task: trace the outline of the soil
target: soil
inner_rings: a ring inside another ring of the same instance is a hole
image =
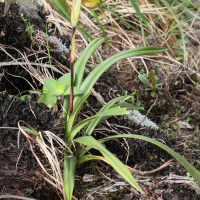
[[[96,138],[101,138],[107,135],[113,135],[113,131],[124,133],[132,133],[146,136],[158,139],[182,155],[200,171],[199,153],[200,141],[198,128],[199,124],[199,112],[200,108],[198,100],[200,96],[199,89],[193,85],[191,79],[199,82],[196,75],[188,76],[188,71],[183,68],[179,69],[179,75],[175,72],[168,75],[168,69],[161,68],[153,62],[147,62],[149,70],[153,68],[163,84],[161,89],[158,93],[158,100],[151,111],[155,116],[152,120],[164,129],[169,122],[183,116],[187,116],[183,120],[190,116],[194,116],[189,122],[195,128],[191,130],[178,128],[170,125],[168,129],[157,131],[135,125],[122,117],[108,119],[109,124],[103,123],[95,132]],[[151,200],[155,199],[192,200],[200,199],[200,195],[193,185],[185,180],[186,170],[176,160],[172,160],[170,165],[149,176],[143,176],[136,174],[134,176],[138,181],[146,195],[140,195],[134,189],[127,185],[123,186],[124,182],[107,164],[99,162],[90,162],[77,166],[76,181],[74,195],[77,199],[122,199],[126,200],[147,199]],[[42,200],[50,199],[62,199],[58,191],[43,178],[43,173],[31,151],[26,138],[21,133],[18,144],[18,130],[4,129],[0,129],[0,194],[10,194],[29,197]],[[8,67],[0,68],[1,72],[6,74],[1,78],[0,92],[0,127],[18,127],[18,121],[22,120],[38,131],[42,131],[49,130],[62,137],[62,129],[55,126],[61,114],[61,111],[55,112],[42,104],[37,103],[37,96],[32,96],[32,100],[11,97],[9,94],[16,95],[23,91],[30,89],[30,85],[15,77],[8,76],[8,73],[25,77],[32,83],[37,85],[25,70],[22,70],[19,65],[15,67],[9,66]],[[145,95],[136,97],[141,103],[143,107],[147,110],[156,99],[145,92],[145,87],[139,82],[136,71],[128,64],[126,60],[122,60],[118,67],[114,66],[100,77],[95,86],[95,90],[99,92],[107,102],[118,95],[122,95],[126,91],[130,93],[136,90]],[[114,141],[105,143],[106,148],[114,154],[127,165],[142,171],[152,171],[173,158],[163,150],[156,146],[146,142],[130,139],[126,141],[122,140]],[[5,35],[0,37],[0,43],[6,45],[16,48],[21,52],[25,51],[28,54],[27,48],[30,49],[32,44],[23,21],[18,13],[19,4],[12,3],[9,11],[4,18],[3,11],[4,4],[0,4],[0,29]],[[85,106],[81,113],[88,115],[93,114],[102,107],[92,95],[88,100],[89,107]],[[45,16],[40,9],[38,13],[34,14],[35,18],[30,18],[30,22],[45,32]],[[36,144],[33,149],[44,165],[48,163]],[[1,50],[0,55],[1,63],[12,60]],[[143,64],[139,59],[135,59],[134,64],[138,66],[140,71],[145,68]],[[103,58],[113,55],[117,53],[112,49],[107,49],[105,44],[104,51],[109,51],[109,55],[104,54]],[[93,175],[93,179],[86,183],[83,178],[86,174]],[[116,183],[121,183],[111,191],[105,190],[105,188]],[[7,50],[13,57],[18,58],[16,51],[11,48]],[[67,61],[59,57],[61,64],[66,65]],[[92,149],[91,153],[99,154]],[[168,178],[174,175],[170,182]],[[179,178],[180,182],[175,182]],[[52,54],[56,59],[56,55]]]
[[[46,32],[46,27],[45,22],[47,13],[45,13],[43,7],[37,6],[37,10],[27,7],[19,3],[12,2],[9,9],[7,14],[4,17],[4,3],[0,3],[0,31],[3,35],[0,35],[0,44],[2,44],[5,49],[7,53],[1,50],[0,53],[0,58],[1,62],[6,62],[13,61],[13,57],[20,62],[27,62],[23,55],[25,54],[30,62],[35,62],[35,60],[40,59],[44,62],[48,62],[48,55],[45,54],[46,49],[46,45],[39,44],[37,40],[31,41],[30,35],[24,22],[21,16],[26,20],[31,24],[34,32],[33,36],[37,34],[40,31]],[[30,89],[29,81],[36,88],[41,87],[41,84],[28,73],[21,65],[2,65],[0,69],[0,73],[3,74],[0,86],[0,91],[6,91],[11,94],[18,95],[20,91],[25,91]],[[52,65],[54,65],[56,60],[57,65],[60,61],[65,66],[69,66],[69,61],[67,57],[60,56],[60,52],[51,50],[51,46],[54,50],[54,45],[49,42],[50,54],[54,59],[52,59]],[[54,34],[59,38],[62,39],[63,43],[65,43],[67,48],[69,48],[70,42],[70,38],[64,35],[60,36],[58,32]],[[16,80],[15,74],[20,78]],[[59,76],[55,71],[55,77]],[[52,33],[48,32],[49,37]]]
[[[1,191],[0,194],[10,194],[22,196],[32,197],[36,199],[60,199],[57,194],[55,189],[41,178],[41,170],[30,149],[30,147],[25,137],[21,132],[20,137],[18,145],[18,130],[5,129],[1,129],[0,140],[0,156],[1,160],[0,165],[0,178],[1,176],[0,187]],[[11,97],[7,94],[0,93],[0,127],[17,127],[17,123],[21,120],[27,123],[32,127],[37,128],[38,131],[51,130],[54,126],[56,119],[59,117],[58,113],[54,113],[45,106],[32,101],[27,100],[21,101],[23,100],[17,98]],[[38,155],[43,159],[41,160],[46,160],[36,145],[34,149]],[[22,121],[21,125],[25,125]]]

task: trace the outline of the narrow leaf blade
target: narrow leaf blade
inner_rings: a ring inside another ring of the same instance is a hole
[[[149,77],[150,81],[153,85],[154,87],[155,83],[155,77],[154,70],[150,70]]]
[[[108,39],[105,31],[102,24],[101,23],[98,17],[93,9],[90,9],[91,14],[92,13],[96,20],[99,26],[102,31],[106,41],[107,46],[109,47]]]
[[[74,191],[75,177],[75,172],[77,161],[76,157],[74,156],[69,155],[67,152],[65,152],[64,165],[63,177],[64,183],[64,190],[67,200],[71,200],[72,199],[73,189]]]
[[[140,192],[144,194],[144,193],[137,183],[134,179],[131,173],[130,172],[122,162],[109,151],[99,142],[97,140],[90,136],[82,136],[84,137],[80,137],[74,140],[76,142],[78,142],[87,146],[89,146],[100,151],[109,163],[124,179],[131,185]]]
[[[143,140],[154,144],[160,147],[168,152],[180,162],[183,166],[197,182],[200,183],[200,172],[192,165],[185,159],[173,150],[167,146],[155,140],[144,136],[131,134],[121,134],[123,135],[118,135],[107,137],[103,139],[99,140],[99,142],[103,142],[115,139],[124,138],[133,138]]]
[[[69,140],[73,139],[78,132],[86,125],[91,121],[96,118],[105,116],[120,115],[124,115],[129,113],[127,112],[125,108],[115,107],[116,108],[112,108],[101,113],[99,113],[93,116],[82,121],[75,126],[73,128],[70,133],[67,134],[69,134],[68,139],[69,137]]]
[[[91,121],[90,123],[85,130],[85,132],[87,135],[91,135],[95,127],[96,127],[100,120],[101,120],[102,123],[102,120],[100,119],[104,118],[106,121],[107,117],[101,117],[97,118]],[[122,99],[127,98],[129,96],[121,96],[119,97],[118,97],[114,99],[113,99],[110,101],[100,109],[98,113],[101,113],[107,110],[112,107],[115,103]],[[131,97],[130,95],[129,98],[130,97]]]
[[[105,70],[106,70],[113,64],[119,60],[126,58],[135,56],[146,55],[162,52],[166,50],[168,50],[167,49],[156,47],[142,47],[138,48],[132,49],[125,51],[121,52],[107,59],[97,66],[87,77],[83,82],[81,85],[80,90],[81,88],[84,92],[85,91],[83,95],[87,94],[88,91],[92,88],[95,83]]]
[[[144,76],[142,75],[138,75],[138,77],[141,81],[142,82],[147,86],[150,87],[150,83],[148,79]]]

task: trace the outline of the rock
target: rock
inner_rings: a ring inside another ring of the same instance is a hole
[[[20,5],[18,11],[19,15],[23,14],[24,16],[28,16],[29,20],[30,18],[30,23],[33,24],[34,24],[34,26],[40,27],[41,30],[45,31],[46,27],[45,28],[45,24],[43,20],[40,16],[38,10],[34,9],[22,4],[18,4]]]

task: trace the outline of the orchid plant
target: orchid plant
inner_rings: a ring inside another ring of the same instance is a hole
[[[77,118],[82,107],[92,91],[94,85],[98,79],[111,65],[120,60],[125,58],[144,55],[149,55],[165,51],[168,49],[157,47],[141,47],[121,52],[107,59],[94,68],[83,81],[83,77],[85,66],[90,57],[104,41],[104,39],[100,38],[93,39],[90,43],[84,50],[76,62],[74,62],[75,54],[75,32],[79,19],[81,4],[82,3],[88,7],[91,8],[98,5],[101,2],[97,0],[90,0],[82,2],[79,0],[72,0],[72,6],[71,19],[65,6],[65,0],[52,0],[55,4],[66,17],[71,20],[72,28],[72,36],[70,62],[71,68],[71,73],[65,74],[57,80],[48,78],[43,80],[42,96],[39,98],[38,102],[42,102],[51,107],[55,105],[58,99],[63,99],[63,107],[64,144],[67,144],[68,148],[64,153],[64,164],[63,175],[64,199],[71,200],[72,198],[75,182],[75,173],[77,164],[92,160],[101,160],[113,167],[115,171],[121,175],[129,184],[141,193],[144,194],[144,193],[130,172],[128,167],[123,164],[120,160],[104,147],[102,143],[113,139],[130,138],[138,139],[150,142],[164,149],[177,159],[197,182],[200,183],[200,172],[180,155],[165,145],[153,139],[135,134],[126,134],[110,136],[99,140],[95,139],[92,134],[96,126],[108,118],[115,115],[128,115],[128,110],[120,104],[120,100],[132,98],[132,95],[126,95],[115,98],[102,107],[96,115],[87,118],[77,123]],[[143,77],[139,76],[140,80],[141,80],[154,91],[156,88],[156,79],[154,72],[150,72],[150,81]],[[101,152],[102,156],[92,155],[88,155],[87,152],[92,148],[93,148]],[[35,130],[23,127],[23,130],[35,135],[40,139],[40,134]],[[80,137],[77,136],[79,132]]]
[[[101,160],[112,166],[116,172],[120,174],[129,184],[141,193],[144,193],[133,177],[128,168],[115,156],[104,147],[102,143],[113,139],[128,138],[133,138],[147,141],[157,145],[167,151],[181,163],[196,181],[200,183],[200,172],[182,157],[167,146],[155,140],[143,136],[131,134],[116,135],[104,138],[100,140],[95,139],[92,134],[96,126],[105,120],[109,117],[117,115],[127,115],[128,111],[120,104],[120,100],[132,98],[132,95],[121,96],[113,99],[101,108],[98,113],[77,123],[77,118],[82,107],[92,91],[94,85],[98,79],[111,65],[120,60],[125,58],[144,55],[149,55],[165,51],[168,49],[157,47],[141,47],[124,51],[117,54],[107,59],[94,68],[83,81],[83,78],[85,66],[88,60],[91,56],[98,48],[104,42],[104,38],[97,38],[92,40],[75,63],[75,33],[79,18],[81,6],[81,0],[73,0],[72,3],[71,19],[69,17],[64,0],[54,0],[55,4],[66,17],[71,20],[72,30],[71,52],[70,59],[71,72],[64,75],[57,80],[48,78],[43,80],[42,96],[39,98],[38,102],[42,102],[51,107],[55,105],[58,99],[63,99],[63,115],[64,137],[64,141],[67,145],[70,151],[65,150],[64,155],[63,183],[64,191],[64,199],[71,200],[72,198],[75,182],[75,173],[77,165],[90,160]],[[92,155],[88,155],[87,152],[92,148],[101,151],[102,156]],[[83,3],[88,7],[97,6],[100,2],[95,2],[90,0]],[[34,130],[33,134],[39,138],[41,135]],[[27,131],[31,133],[28,129],[23,129]],[[78,138],[78,132],[80,136]]]
[[[147,55],[164,51],[167,49],[156,47],[142,47],[121,52],[109,58],[94,68],[84,80],[83,79],[84,69],[87,62],[90,57],[95,51],[105,40],[101,38],[97,38],[90,42],[90,44],[85,49],[74,65],[73,82],[71,82],[71,74],[68,73],[59,78],[57,81],[53,79],[44,79],[43,93],[38,102],[44,102],[47,106],[52,106],[57,102],[57,98],[63,98],[63,109],[64,131],[64,140],[69,148],[73,149],[73,143],[76,147],[76,149],[72,154],[65,150],[63,175],[64,183],[65,196],[67,200],[71,200],[74,188],[75,175],[76,165],[91,160],[101,160],[112,166],[127,182],[141,193],[144,193],[133,177],[127,167],[115,156],[104,147],[102,143],[113,139],[128,138],[132,138],[144,140],[150,142],[159,146],[167,151],[177,159],[199,183],[200,181],[200,174],[198,170],[177,153],[165,145],[155,140],[143,136],[131,134],[127,134],[111,136],[97,141],[92,135],[93,132],[96,126],[108,118],[114,115],[127,115],[128,112],[122,103],[120,106],[120,100],[132,98],[132,95],[126,95],[115,98],[102,107],[96,115],[89,117],[78,123],[76,123],[79,112],[87,99],[90,95],[93,87],[95,83],[102,74],[106,70],[114,63],[124,58],[143,55]],[[70,99],[71,83],[73,83],[73,91],[74,96],[73,103],[73,110],[70,112]],[[99,150],[103,156],[89,155],[86,153],[92,148]],[[80,136],[78,138],[78,132]]]
[[[152,90],[151,92],[151,96],[154,96],[156,92],[155,91],[161,88],[158,87],[163,84],[162,83],[158,84],[159,79],[157,75],[156,76],[154,70],[150,70],[149,77],[149,79],[147,79],[145,75],[140,74],[139,76],[138,74],[138,78],[149,88],[145,88],[145,90]]]
[[[97,141],[92,135],[95,127],[109,117],[115,115],[124,115],[129,114],[125,107],[120,107],[120,104],[116,104],[121,100],[131,98],[133,97],[130,95],[121,96],[112,100],[102,107],[97,114],[86,119],[76,124],[76,120],[83,105],[91,93],[93,86],[101,75],[114,63],[122,59],[135,56],[154,54],[160,52],[166,51],[168,49],[157,47],[141,47],[121,52],[107,59],[94,68],[83,81],[83,77],[85,66],[90,57],[104,41],[104,39],[100,38],[93,39],[83,52],[76,62],[74,62],[75,54],[75,33],[79,18],[82,0],[73,0],[72,3],[71,19],[72,31],[71,52],[70,59],[71,73],[66,74],[57,80],[51,79],[44,79],[43,95],[40,97],[39,102],[43,102],[47,105],[53,106],[57,101],[57,97],[63,96],[64,139],[70,149],[76,143],[76,151],[72,153],[65,151],[63,176],[65,197],[68,200],[72,199],[75,181],[75,175],[76,165],[87,161],[96,159],[104,161],[113,167],[127,182],[141,193],[144,193],[133,177],[127,167],[115,156],[104,147],[102,143],[113,139],[124,138],[135,138],[147,141],[157,145],[169,152],[172,155],[183,165],[196,180],[200,183],[200,172],[195,168],[181,156],[165,145],[155,140],[142,136],[131,134],[126,134],[107,137]],[[54,0],[54,2],[67,18],[69,18],[69,16],[63,0]],[[92,148],[99,150],[103,156],[89,155],[85,154]],[[96,2],[89,0],[82,3],[91,8],[98,5],[100,2]],[[78,133],[80,133],[81,137],[77,137]]]

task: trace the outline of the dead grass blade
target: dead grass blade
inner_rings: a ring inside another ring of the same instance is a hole
[[[63,180],[61,166],[62,159],[60,160],[59,161],[59,157],[63,157],[63,152],[67,150],[70,154],[73,154],[64,141],[60,138],[51,132],[49,131],[39,132],[40,137],[39,135],[34,139],[24,131],[20,124],[21,122],[22,121],[18,121],[18,126],[20,130],[28,140],[30,147],[30,148],[38,163],[48,178],[48,182],[58,189],[63,195],[63,196],[65,200],[65,197],[63,187]],[[36,154],[33,149],[33,145],[31,141],[32,141],[40,146],[41,150],[47,159],[50,165],[50,170],[45,168],[40,159]]]

